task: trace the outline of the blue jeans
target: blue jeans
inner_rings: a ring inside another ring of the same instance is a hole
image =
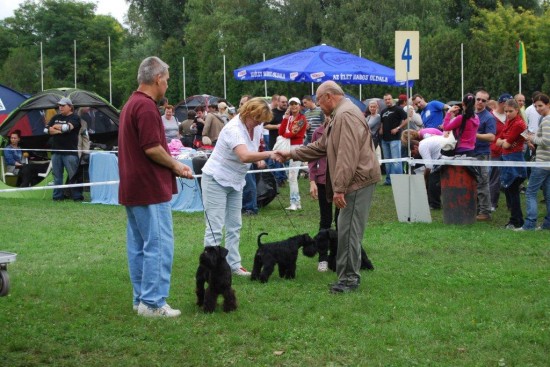
[[[538,190],[542,187],[544,195],[546,207],[546,214],[542,226],[543,229],[550,229],[550,170],[543,169],[538,167],[531,167],[531,173],[526,191],[526,216],[523,228],[528,230],[535,229],[537,221],[538,210],[537,203],[537,196]]]
[[[64,169],[66,169],[69,181],[71,182],[78,169],[79,161],[78,155],[74,154],[64,154],[54,153],[52,156],[52,171],[54,178],[54,185],[63,185],[63,179]],[[81,200],[83,197],[81,188],[71,188],[72,199]],[[60,200],[64,199],[63,189],[53,189],[53,200]]]
[[[401,158],[401,140],[392,140],[388,141],[384,140],[381,140],[381,145],[384,159],[394,159]],[[386,179],[384,183],[391,184],[391,174],[403,174],[402,162],[395,162],[393,163],[385,163],[386,171]]]
[[[252,212],[256,214],[258,213],[257,196],[256,181],[256,174],[250,173],[251,174],[246,174],[245,179],[246,183],[243,189],[242,211],[248,211]],[[251,165],[251,169],[256,169],[255,165]]]
[[[211,176],[203,173],[202,181],[201,183],[206,226],[204,240],[204,246],[221,246],[223,234],[223,228],[225,225],[225,246],[228,251],[227,260],[232,270],[238,270],[241,266],[241,257],[239,252],[240,230],[242,226],[241,208],[242,206],[242,191],[238,191],[231,187],[226,187],[221,185]]]
[[[133,302],[136,306],[140,302],[154,308],[163,307],[169,294],[174,248],[173,228],[172,215],[170,202],[140,206],[127,206],[127,251],[130,277],[133,288]]]

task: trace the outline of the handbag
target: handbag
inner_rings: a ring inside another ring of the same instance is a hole
[[[442,141],[441,142],[441,150],[446,152],[453,151],[454,151],[455,148],[457,144],[457,140],[454,136],[453,132],[449,130],[449,134],[447,137],[443,137]]]
[[[289,137],[288,139],[282,136],[278,136],[276,140],[276,142],[274,146],[273,145],[273,150],[282,150],[286,151],[290,150],[290,146],[291,146]]]

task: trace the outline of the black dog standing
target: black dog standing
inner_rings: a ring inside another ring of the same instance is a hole
[[[328,268],[333,271],[336,271],[336,261],[338,245],[338,231],[331,229],[321,229],[314,239],[320,255],[320,260],[322,257],[328,259]],[[374,266],[363,248],[361,248],[361,264],[360,269],[374,270]]]
[[[229,312],[237,309],[237,302],[234,289],[232,289],[232,277],[231,270],[226,258],[228,250],[220,246],[209,246],[204,249],[199,258],[199,265],[196,274],[196,285],[197,305],[203,308],[205,312],[210,313],[214,312],[217,304],[218,295],[222,295],[224,299],[223,308],[223,312]],[[209,284],[205,291],[205,283]]]
[[[308,234],[304,234],[292,237],[286,240],[282,241],[265,244],[261,244],[261,237],[268,233],[261,233],[258,237],[258,248],[255,255],[253,269],[251,275],[251,280],[259,280],[263,283],[267,282],[274,270],[275,265],[278,265],[280,278],[294,279],[296,275],[296,265],[299,247],[302,247],[302,253],[308,257],[313,257],[317,252],[315,242]]]

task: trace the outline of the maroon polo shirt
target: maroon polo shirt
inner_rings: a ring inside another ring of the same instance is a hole
[[[171,169],[157,164],[147,157],[144,150],[160,145],[168,152],[163,123],[155,101],[147,95],[139,91],[135,91],[123,108],[120,115],[118,142],[119,148],[118,152],[120,184],[119,189],[119,203],[126,206],[149,205],[170,201],[173,194],[177,193],[176,181]]]

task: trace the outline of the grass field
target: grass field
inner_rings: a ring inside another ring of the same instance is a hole
[[[236,312],[228,314],[219,311],[207,316],[194,305],[194,274],[202,245],[204,226],[202,213],[189,214],[174,212],[176,245],[170,304],[182,310],[182,316],[176,319],[151,320],[138,317],[132,310],[131,289],[127,271],[125,244],[125,212],[123,207],[42,200],[0,199],[3,215],[0,224],[0,250],[18,253],[17,261],[7,267],[12,282],[10,294],[0,299],[0,363],[4,366],[404,366],[549,366],[550,345],[550,239],[547,231],[517,232],[502,229],[509,216],[502,204],[491,222],[462,226],[443,225],[440,212],[435,212],[432,224],[398,223],[390,187],[378,186],[376,192],[364,244],[376,268],[374,272],[364,272],[361,287],[355,294],[329,295],[327,284],[336,279],[334,273],[318,273],[316,259],[300,257],[296,280],[289,281],[273,276],[266,285],[241,278],[233,278],[240,306]],[[315,234],[318,227],[318,204],[306,197],[306,180],[300,180],[304,211],[286,214],[282,208],[288,206],[288,188],[283,189],[280,196],[257,216],[243,218],[241,252],[244,267],[251,268],[258,233],[269,232],[268,240],[280,239],[299,233]]]

